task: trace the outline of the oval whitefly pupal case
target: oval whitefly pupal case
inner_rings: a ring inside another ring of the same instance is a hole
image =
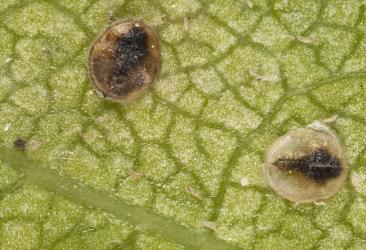
[[[267,153],[264,168],[264,177],[271,188],[277,193],[283,197],[294,202],[301,203],[316,202],[326,200],[340,190],[346,180],[348,171],[348,164],[345,154],[336,134],[326,124],[319,122],[315,122],[308,126],[291,131],[287,134],[277,139],[271,146]]]
[[[156,32],[144,23],[140,21],[132,19],[125,19],[114,22],[102,32],[93,43],[89,54],[88,65],[91,78],[98,95],[109,100],[125,103],[131,102],[145,93],[153,84],[159,72],[161,55],[159,38]]]

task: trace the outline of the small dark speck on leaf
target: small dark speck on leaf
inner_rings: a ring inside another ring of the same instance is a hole
[[[25,149],[26,147],[26,141],[20,138],[17,138],[14,142],[14,146],[19,149]]]

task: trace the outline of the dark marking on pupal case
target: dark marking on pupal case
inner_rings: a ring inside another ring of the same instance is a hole
[[[89,69],[94,85],[101,96],[114,101],[127,102],[134,100],[143,94],[152,85],[160,70],[160,46],[158,36],[154,31],[141,21],[128,19],[118,21],[111,24],[94,42],[89,55]]]
[[[116,58],[115,67],[112,74],[111,85],[112,90],[120,94],[126,95],[135,89],[141,87],[143,83],[144,79],[143,77],[135,77],[131,73],[135,71],[139,64],[148,54],[148,42],[147,33],[140,27],[132,27],[128,32],[118,43],[116,49],[115,54]]]
[[[319,148],[307,155],[280,158],[273,163],[275,165],[280,169],[284,171],[297,171],[310,178],[319,184],[323,183],[329,179],[334,178],[339,176],[342,170],[340,162],[337,158],[329,154],[326,149]]]

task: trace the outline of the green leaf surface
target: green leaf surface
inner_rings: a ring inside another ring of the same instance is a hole
[[[0,249],[364,249],[366,242],[366,69],[366,1],[256,0],[161,0],[79,0],[0,0],[0,231]],[[315,120],[326,119],[338,114],[338,119],[332,126],[342,141],[350,163],[350,174],[344,189],[323,204],[298,205],[282,199],[264,183],[261,173],[265,152],[275,139],[295,127],[303,127]],[[144,20],[160,34],[162,48],[162,71],[154,88],[139,100],[126,106],[99,99],[92,90],[86,64],[89,48],[96,35],[108,25],[110,16],[114,19],[133,17]],[[28,145],[25,151],[14,150],[13,141],[18,138],[26,139]]]

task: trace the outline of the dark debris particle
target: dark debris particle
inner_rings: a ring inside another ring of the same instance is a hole
[[[320,184],[324,183],[327,179],[338,177],[341,173],[342,167],[339,160],[335,157],[329,154],[324,148],[319,148],[314,150],[311,154],[299,157],[288,158],[280,158],[273,163],[277,167],[282,170],[289,171],[297,171],[308,177],[312,179],[317,183]]]
[[[16,148],[24,150],[26,147],[26,141],[20,138],[18,138],[14,141],[14,145]]]

